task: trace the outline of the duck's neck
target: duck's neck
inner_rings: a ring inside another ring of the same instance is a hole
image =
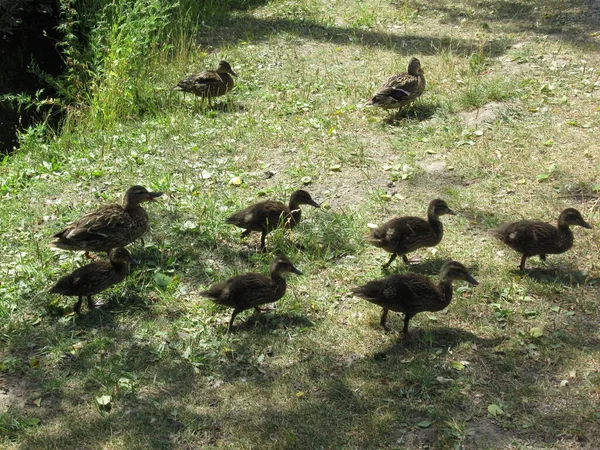
[[[222,72],[224,73],[217,72],[222,81],[231,89],[232,88],[234,84],[234,80],[233,79],[227,72]]]
[[[129,264],[125,262],[112,262],[111,260],[111,264],[115,272],[119,274],[120,276],[124,278],[128,275],[129,269]]]
[[[276,272],[272,272],[271,275],[272,282],[275,284],[277,292],[282,296],[285,294],[286,288],[287,286],[286,279],[280,274]]]
[[[559,220],[558,223],[558,246],[562,249],[568,250],[572,246],[574,238],[573,234],[568,224]]]
[[[290,220],[290,226],[294,226],[299,223],[299,222],[301,218],[301,211],[300,206],[295,200],[291,199],[290,200],[288,207],[290,211],[288,218],[286,218],[286,220]]]
[[[438,291],[440,292],[441,298],[440,306],[442,306],[441,310],[446,307],[450,304],[453,295],[452,282],[451,280],[441,279],[438,285]]]
[[[425,89],[426,85],[426,80],[424,74],[419,74],[417,78],[418,78],[418,83],[421,88],[421,89]]]
[[[428,214],[428,224],[429,222],[431,228],[434,235],[440,238],[443,234],[443,226],[441,221],[440,220],[438,215],[433,211],[429,211]]]

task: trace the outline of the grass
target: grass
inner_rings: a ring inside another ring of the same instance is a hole
[[[118,77],[56,136],[37,128],[22,136],[22,149],[0,164],[2,242],[0,246],[0,441],[4,448],[424,448],[590,448],[599,440],[600,398],[598,314],[599,274],[598,199],[598,40],[584,1],[507,2],[365,1],[352,4],[315,0],[293,1],[228,2],[232,10],[213,8],[201,18],[181,5],[186,34],[173,34],[169,48],[153,47],[142,70],[132,63],[122,104],[115,93]],[[379,328],[379,308],[351,296],[350,288],[383,275],[380,267],[390,255],[363,242],[368,223],[380,223],[395,215],[424,215],[429,200],[441,196],[459,216],[444,217],[445,237],[437,248],[416,252],[424,261],[409,269],[435,277],[443,261],[453,258],[470,267],[481,285],[472,288],[457,282],[454,301],[446,311],[416,315],[410,341],[400,340],[401,316],[390,315],[387,324],[397,332],[385,333]],[[109,304],[76,320],[70,313],[73,300],[47,294],[47,287],[82,263],[81,256],[49,249],[49,236],[73,219],[103,203],[119,201],[127,187],[138,183],[167,195],[148,207],[153,229],[130,249],[140,262],[125,282],[98,296]],[[277,251],[285,252],[306,275],[290,278],[288,292],[273,310],[256,319],[240,313],[234,334],[224,334],[230,314],[198,296],[212,282],[246,271],[265,272]],[[595,229],[575,229],[575,246],[566,254],[549,256],[546,265],[532,257],[526,276],[516,272],[520,256],[493,239],[487,231],[505,221],[531,217],[553,221],[566,206],[578,208]],[[242,242],[237,228],[223,224],[230,212],[263,198],[285,199],[302,186],[324,207],[304,209],[303,222],[291,232],[269,235],[269,254],[257,254],[258,234]],[[385,76],[404,69],[410,56],[420,56],[429,84],[421,100],[396,121],[362,106]],[[219,101],[227,110],[205,110],[170,90],[180,77],[214,64],[226,58],[240,75],[234,93]],[[228,182],[239,175],[244,183],[238,187]]]

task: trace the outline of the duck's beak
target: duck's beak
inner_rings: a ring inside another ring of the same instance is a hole
[[[584,221],[581,224],[581,226],[588,229],[592,229],[593,227],[588,223]]]
[[[316,208],[320,208],[320,205],[316,202],[313,200],[311,200],[311,202],[309,204],[314,207]]]
[[[457,215],[458,214],[454,211],[450,209],[448,209],[447,214],[453,215]]]
[[[478,285],[479,283],[476,279],[469,274],[466,279],[470,284],[474,285]]]
[[[229,68],[228,73],[231,75],[237,77],[238,75],[232,70],[234,69],[230,69]]]
[[[165,193],[161,192],[149,192],[148,194],[147,201],[155,201],[155,199],[163,195]]]
[[[304,275],[302,271],[301,271],[297,268],[294,266],[292,268],[292,272],[298,275]]]

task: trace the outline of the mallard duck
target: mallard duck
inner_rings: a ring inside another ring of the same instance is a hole
[[[209,298],[218,304],[234,308],[228,327],[229,331],[237,314],[245,310],[253,308],[260,313],[259,305],[275,302],[283,297],[286,291],[286,281],[285,276],[289,271],[299,275],[304,275],[301,271],[295,267],[290,259],[284,256],[278,256],[270,266],[270,277],[257,273],[248,273],[233,277],[223,282],[218,283],[212,286],[206,291],[201,292],[200,295]]]
[[[427,220],[417,217],[410,217],[412,216],[394,218],[377,228],[372,230],[365,238],[367,242],[392,254],[388,262],[382,266],[386,269],[395,260],[396,256],[401,255],[404,262],[408,265],[409,261],[405,254],[423,247],[432,247],[436,245],[441,241],[443,234],[443,226],[438,217],[445,214],[455,215],[456,213],[449,208],[445,201],[439,199],[435,199],[430,202],[427,212]]]
[[[573,245],[574,237],[570,227],[577,225],[591,230],[591,225],[584,220],[579,211],[573,208],[567,208],[560,213],[557,227],[541,221],[525,220],[504,224],[492,232],[496,237],[513,249],[522,254],[519,268],[522,273],[525,269],[525,262],[528,257],[538,255],[543,262],[546,258],[546,254],[560,254],[570,249]]]
[[[379,107],[385,109],[398,109],[410,104],[421,96],[426,86],[426,80],[419,59],[413,57],[409,62],[407,72],[394,75],[388,78],[374,95],[371,100],[368,101],[365,106]]]
[[[320,205],[314,201],[308,192],[304,190],[297,190],[291,195],[288,206],[279,201],[268,200],[254,204],[246,208],[235,213],[226,219],[226,222],[246,230],[242,232],[241,237],[246,237],[253,231],[257,231],[261,232],[261,250],[265,249],[265,238],[268,233],[277,227],[293,228],[300,222],[301,216],[301,212],[300,205],[310,205],[316,208],[320,208]]]
[[[238,77],[227,61],[220,61],[215,71],[211,70],[202,72],[198,74],[193,74],[179,81],[177,85],[172,89],[191,93],[203,99],[207,98],[210,104],[213,97],[221,96],[232,90],[234,86],[234,81],[231,75]]]
[[[389,331],[386,322],[389,310],[405,313],[403,333],[407,334],[410,319],[418,313],[426,311],[439,311],[447,307],[450,303],[453,295],[452,284],[453,280],[464,280],[474,285],[478,285],[478,281],[472,277],[463,264],[452,260],[443,265],[440,272],[439,282],[436,286],[428,277],[419,274],[409,273],[400,275],[396,274],[388,276],[379,280],[371,281],[363,286],[352,289],[353,294],[383,308],[380,323],[383,328]]]
[[[91,296],[97,294],[114,285],[119,283],[125,279],[129,270],[129,264],[133,261],[129,252],[125,248],[118,247],[112,249],[109,254],[109,261],[96,261],[91,263],[77,269],[70,274],[60,278],[54,286],[49,291],[50,293],[61,294],[67,296],[77,296],[78,300],[74,307],[74,311],[79,315],[81,314],[82,298],[86,295],[89,308],[92,309],[99,305],[95,304],[92,300]]]
[[[123,205],[111,204],[85,215],[69,225],[63,230],[52,236],[57,239],[50,244],[56,247],[67,250],[85,250],[87,257],[90,251],[99,252],[107,252],[116,247],[124,247],[142,236],[148,228],[148,216],[145,210],[139,204],[146,201],[152,201],[161,196],[163,192],[150,192],[142,186],[131,186],[125,194]]]

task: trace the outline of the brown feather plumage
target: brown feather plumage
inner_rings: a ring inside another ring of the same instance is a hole
[[[282,256],[275,259],[270,267],[270,277],[257,273],[248,273],[236,276],[212,286],[207,290],[200,293],[200,295],[209,298],[214,302],[234,309],[230,320],[228,329],[230,329],[237,314],[247,309],[256,308],[261,305],[275,302],[282,298],[286,291],[286,283],[285,274],[290,272],[302,275],[301,271],[295,267],[289,258]]]
[[[301,220],[301,212],[300,205],[306,204],[320,209],[320,205],[314,201],[308,192],[303,190],[298,190],[292,194],[288,205],[278,201],[272,200],[268,200],[254,204],[233,214],[225,220],[229,223],[246,230],[242,234],[243,238],[253,231],[261,232],[261,249],[265,249],[265,238],[268,233],[275,229],[280,227],[291,228],[295,227]]]
[[[193,74],[179,81],[177,85],[173,89],[194,94],[199,97],[211,99],[213,97],[221,96],[232,90],[234,86],[234,81],[231,75],[237,76],[227,61],[220,61],[216,70],[209,70],[197,74]]]
[[[388,78],[376,92],[372,98],[365,105],[370,106],[379,107],[385,109],[398,109],[408,105],[421,96],[426,86],[426,81],[423,70],[421,67],[420,62],[417,58],[412,58],[409,63],[407,72],[394,75]]]
[[[75,296],[80,297],[74,307],[74,311],[79,315],[83,296],[87,297],[90,309],[95,306],[91,297],[118,283],[122,282],[127,276],[129,269],[129,264],[132,260],[129,252],[125,249],[119,247],[111,250],[108,261],[96,261],[77,269],[70,274],[59,279],[49,292],[68,296]]]
[[[387,331],[386,321],[389,310],[405,313],[403,333],[408,333],[409,320],[418,313],[426,311],[439,311],[445,308],[450,304],[452,297],[452,280],[464,280],[474,285],[479,284],[461,263],[451,261],[444,264],[441,269],[439,283],[435,284],[428,278],[422,275],[410,273],[399,275],[391,275],[381,279],[369,282],[362,286],[352,289],[354,295],[381,306],[383,310],[380,323]]]
[[[140,237],[148,230],[148,216],[144,208],[140,207],[141,202],[150,201],[162,195],[162,192],[150,192],[141,186],[133,186],[126,192],[123,205],[111,204],[85,215],[69,225],[61,231],[53,235],[54,241],[50,244],[60,249],[71,250],[81,250],[99,252],[109,252],[113,248],[126,246]]]
[[[497,238],[516,251],[522,254],[521,262],[519,267],[520,271],[525,271],[525,261],[529,257],[538,255],[544,261],[547,254],[559,254],[568,250],[572,247],[574,239],[570,226],[579,226],[590,229],[591,225],[584,220],[579,211],[572,208],[568,208],[560,213],[557,226],[539,221],[525,220],[504,224],[492,232]]]
[[[376,247],[381,248],[392,254],[389,261],[382,267],[387,268],[395,259],[398,255],[402,256],[405,263],[408,264],[408,259],[405,254],[423,247],[432,247],[439,244],[443,236],[443,226],[439,218],[440,215],[448,214],[455,215],[454,211],[449,208],[445,201],[439,199],[435,199],[430,202],[427,213],[427,220],[418,217],[408,216],[394,218],[377,228],[372,230],[365,238],[367,242]]]

